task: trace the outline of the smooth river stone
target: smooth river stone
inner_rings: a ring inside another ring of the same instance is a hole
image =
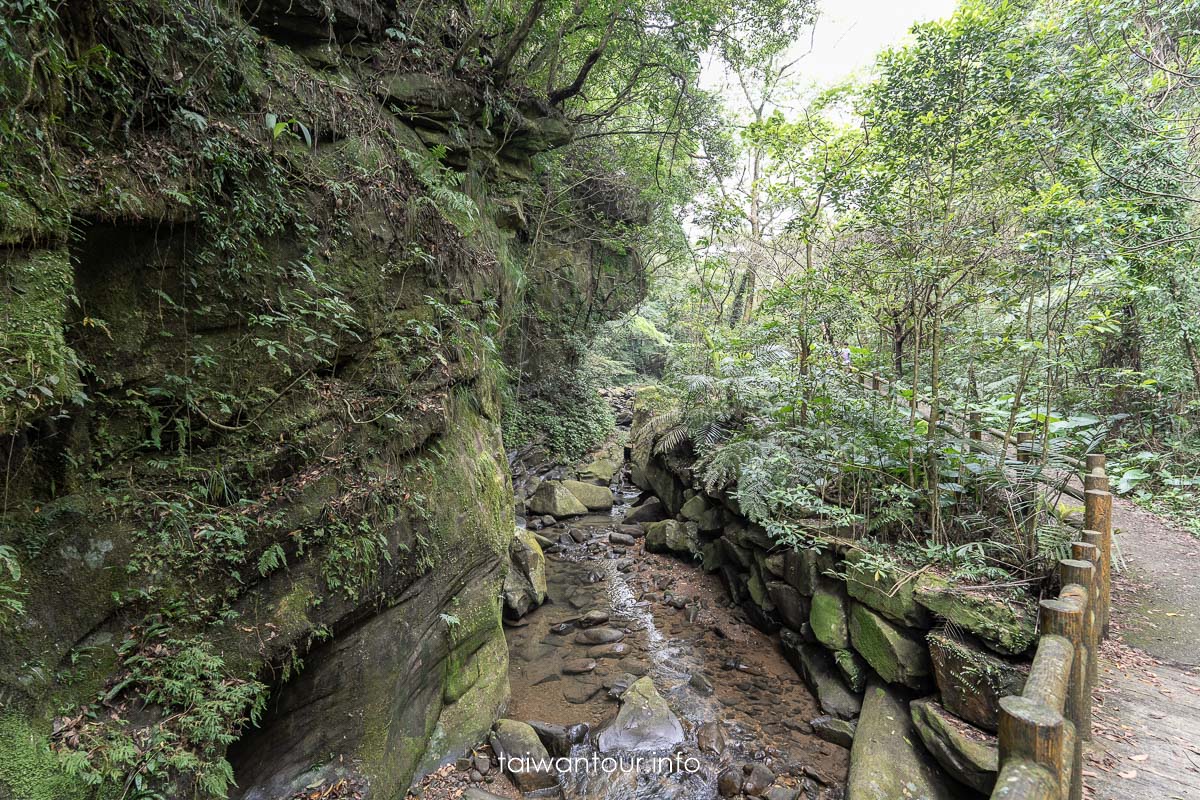
[[[602,659],[607,658],[618,659],[622,658],[631,651],[628,644],[624,642],[616,642],[610,644],[594,646],[587,650],[587,657],[594,659]]]
[[[580,659],[573,659],[564,663],[562,667],[562,673],[569,675],[575,675],[584,674],[593,671],[597,666],[597,662],[589,658],[584,658]]]
[[[610,627],[598,627],[579,632],[575,637],[575,642],[579,644],[592,645],[608,644],[620,641],[625,638],[625,634],[621,631]]]
[[[583,615],[578,621],[579,627],[591,627],[604,624],[608,622],[610,617],[608,613],[598,610],[592,610]]]

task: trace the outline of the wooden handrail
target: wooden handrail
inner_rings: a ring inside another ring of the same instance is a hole
[[[974,412],[965,417],[952,409],[941,409],[938,422],[933,422],[928,413],[906,401],[905,405],[921,419],[961,442],[970,450],[988,455],[1000,461],[1007,458],[1006,454],[1002,455],[999,450],[983,440],[983,433],[1003,441],[1006,432],[991,428],[979,427],[980,419],[978,413]],[[1033,479],[1081,502],[1085,501],[1085,491],[1069,485],[1070,476],[1062,480],[1046,473],[1038,473]],[[851,365],[848,370],[857,376],[874,391],[887,394],[891,382],[877,374],[865,372]],[[1041,454],[1040,447],[1030,437],[1024,438],[1019,434],[1014,443],[1017,452],[1016,460],[1021,463],[1028,463],[1033,455]],[[955,417],[968,424],[966,436],[943,419],[947,417]],[[1057,457],[1072,468],[1085,468],[1085,462],[1066,456]]]
[[[1072,543],[1071,558],[1059,561],[1058,570],[1061,587],[1058,597],[1040,602],[1040,635],[1029,677],[1021,694],[1001,698],[999,725],[999,772],[991,800],[1082,800],[1082,742],[1091,738],[1092,718],[1091,694],[1097,679],[1096,659],[1099,642],[1105,637],[1110,603],[1108,578],[1111,556],[1111,495],[1107,490],[1103,455],[1087,455],[1088,478],[1097,487],[1086,491],[1085,514],[1089,525],[1097,526],[1084,531],[1083,540]]]
[[[954,417],[971,426],[966,429],[971,432],[973,439],[976,433],[984,433],[1003,440],[1006,436],[1005,431],[994,428],[977,427],[982,419],[978,412],[970,412],[966,415],[952,408],[939,408],[939,417]],[[885,386],[890,387],[893,383],[888,379],[874,372],[868,373],[857,367],[851,366],[847,367],[851,372],[870,379],[871,387],[874,391],[883,392]],[[1077,469],[1090,469],[1090,463],[1063,454],[1058,457],[1068,465]],[[1040,453],[1040,449],[1035,442],[1030,441],[1026,446],[1027,451],[1035,455]]]

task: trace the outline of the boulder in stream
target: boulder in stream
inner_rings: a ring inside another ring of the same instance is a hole
[[[685,739],[681,723],[658,692],[650,678],[644,677],[633,682],[621,696],[621,706],[615,719],[599,734],[598,745],[600,752],[622,751],[655,750],[670,748],[682,743]]]
[[[540,544],[533,533],[523,528],[517,528],[509,548],[509,569],[505,577],[502,591],[506,617],[518,619],[543,603],[547,594],[547,586],[545,570],[545,560]]]
[[[573,480],[564,480],[562,485],[590,511],[609,511],[613,505],[613,496],[611,490],[606,486],[601,486],[591,483]]]
[[[905,703],[897,690],[874,678],[867,688],[851,751],[850,765],[845,800],[957,800],[964,792],[945,775],[922,746]]]
[[[753,797],[762,797],[773,784],[776,776],[772,770],[762,763],[754,762],[743,765],[744,778],[742,786],[743,793]]]
[[[657,522],[669,518],[669,513],[660,500],[652,496],[640,505],[630,510],[624,517],[624,522],[628,524]]]
[[[533,728],[528,723],[509,719],[499,719],[496,724],[490,739],[493,750],[498,754],[502,766],[523,793],[557,786],[557,777],[550,766],[550,755]]]
[[[610,627],[595,627],[580,631],[575,637],[575,642],[579,644],[588,645],[604,645],[618,642],[625,638],[624,632]]]
[[[579,469],[578,473],[581,480],[604,486],[609,486],[622,464],[617,460],[612,458],[599,457],[587,465]]]
[[[542,480],[528,502],[528,508],[538,514],[548,514],[560,519],[565,517],[586,515],[588,511],[587,507],[559,481],[553,480]]]
[[[572,747],[585,741],[589,732],[589,725],[581,723],[570,725],[562,725],[537,721],[528,722],[543,744],[554,757],[564,757],[569,755]]]

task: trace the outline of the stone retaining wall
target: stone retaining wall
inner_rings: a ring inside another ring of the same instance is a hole
[[[880,566],[855,545],[852,530],[812,520],[814,546],[798,548],[776,544],[766,530],[741,516],[735,498],[710,496],[697,488],[691,472],[691,459],[675,455],[655,456],[644,442],[632,452],[631,474],[635,483],[660,499],[665,520],[644,522],[647,549],[699,561],[704,571],[719,574],[729,594],[758,628],[779,633],[782,649],[830,716],[854,721],[874,708],[908,707],[915,738],[901,732],[893,739],[911,738],[910,753],[876,752],[886,737],[856,737],[851,761],[872,760],[876,765],[869,775],[853,769],[847,797],[966,796],[962,786],[989,793],[997,771],[996,739],[999,697],[1021,692],[1036,636],[1037,601],[1021,590],[1005,598],[952,582],[931,570]],[[893,794],[880,776],[893,769],[903,774],[909,761],[911,773],[894,776],[901,784],[933,780],[923,795]],[[890,697],[887,703],[862,704],[869,683]],[[957,780],[953,784],[937,774],[943,770]],[[931,756],[940,768],[929,769]]]

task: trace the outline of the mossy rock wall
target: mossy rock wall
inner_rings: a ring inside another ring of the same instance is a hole
[[[0,598],[16,597],[23,609],[0,617],[0,799],[103,798],[120,794],[129,776],[168,797],[285,797],[311,784],[345,778],[381,797],[401,797],[414,778],[481,740],[508,695],[499,601],[514,524],[511,486],[501,429],[505,342],[522,317],[524,285],[536,304],[557,308],[629,282],[617,306],[631,302],[643,280],[637,255],[576,225],[530,233],[545,158],[573,135],[567,120],[518,89],[490,85],[486,75],[446,72],[463,37],[455,9],[437,2],[413,9],[359,0],[242,4],[83,1],[69,4],[27,4],[3,31],[8,57],[0,71],[0,434],[7,465],[0,543],[21,565],[19,583],[0,582]],[[591,208],[593,224],[625,225],[629,213]]]

